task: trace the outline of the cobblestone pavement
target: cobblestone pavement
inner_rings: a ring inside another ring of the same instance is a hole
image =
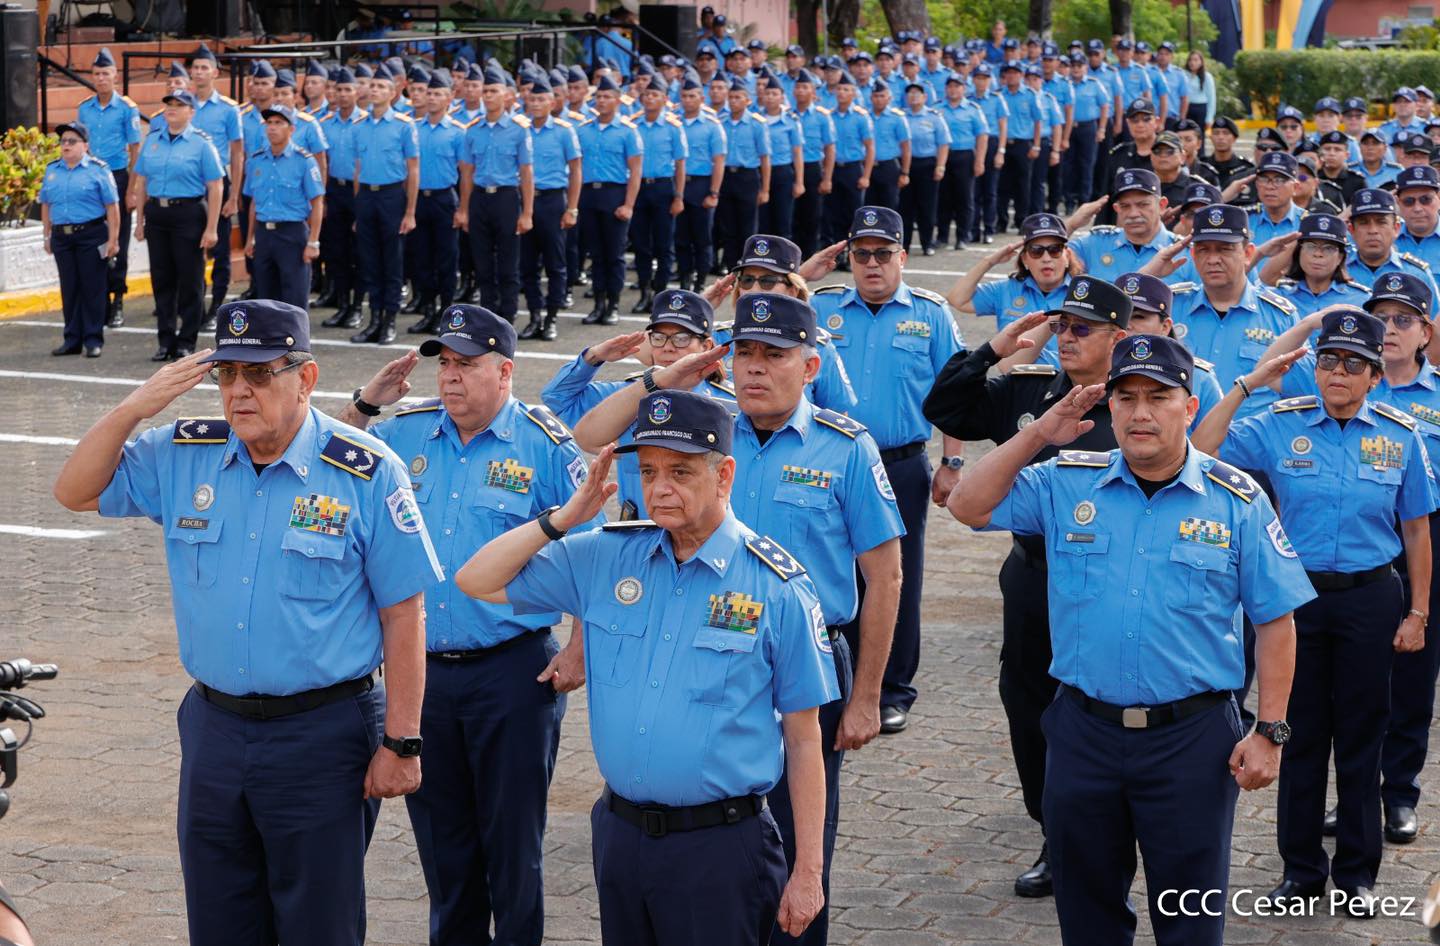
[[[159,531],[147,522],[71,515],[54,504],[49,487],[71,441],[150,370],[153,334],[145,298],[129,303],[131,328],[114,333],[100,361],[46,356],[58,338],[58,315],[0,323],[0,395],[8,408],[0,429],[10,486],[0,497],[0,600],[5,603],[0,657],[24,656],[61,663],[61,678],[30,690],[51,710],[22,759],[11,812],[0,824],[0,876],[17,896],[42,942],[56,946],[185,942],[184,908],[174,830],[178,750],[173,713],[189,682],[179,666]],[[1012,879],[1034,859],[1039,839],[1021,804],[996,687],[1001,611],[995,576],[1008,543],[1004,536],[979,536],[938,515],[931,520],[926,581],[926,645],[910,729],[851,755],[845,766],[843,819],[835,866],[832,943],[871,946],[1059,942],[1051,903],[1014,898]],[[589,750],[584,695],[571,698],[551,799],[547,851],[547,933],[552,943],[598,942],[586,817],[601,786]],[[368,861],[370,940],[375,943],[424,943],[427,899],[402,803],[386,803]],[[1359,923],[1323,916],[1306,919],[1231,919],[1227,942],[1317,945],[1424,941],[1416,918]],[[1236,824],[1232,886],[1263,892],[1280,877],[1274,839],[1274,791],[1243,796]],[[1399,897],[1420,896],[1440,868],[1437,808],[1428,795],[1420,812],[1424,830],[1414,845],[1387,849],[1378,892]],[[316,328],[322,409],[334,409],[393,353],[344,344],[341,333]],[[531,399],[561,362],[605,334],[565,317],[560,341],[548,346],[525,343],[517,366],[518,396]],[[914,259],[911,283],[944,292],[975,252]],[[158,420],[218,411],[217,395],[202,388]],[[14,527],[96,531],[93,536],[25,535]],[[969,317],[960,324],[972,347],[992,329]],[[1136,888],[1142,941],[1149,938],[1141,879]],[[433,393],[434,378],[421,369],[415,394]],[[1433,762],[1428,784],[1440,784]]]

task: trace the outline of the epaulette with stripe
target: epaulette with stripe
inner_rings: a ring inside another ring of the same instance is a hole
[[[394,417],[403,416],[416,413],[433,412],[440,410],[443,402],[438,398],[434,398],[411,405],[396,411]]]
[[[1214,363],[1198,358],[1193,359],[1195,367],[1201,370],[1209,372],[1213,374],[1215,371]]]
[[[1259,487],[1247,473],[1216,459],[1205,474],[1209,479],[1233,493],[1247,503],[1251,503],[1259,492]]]
[[[1200,285],[1191,281],[1183,281],[1171,285],[1172,294],[1186,294],[1200,290]]]
[[[679,118],[673,113],[668,113],[664,116],[664,120],[668,123],[678,128],[683,128],[683,125]]]
[[[254,103],[248,102],[238,108],[241,115],[251,113],[254,109]]]
[[[172,443],[203,444],[223,444],[229,441],[230,425],[224,419],[214,418],[183,418],[175,421],[172,436]]]
[[[602,531],[632,531],[659,527],[653,520],[645,519],[636,519],[634,520],[624,520],[610,521],[603,523],[601,527]]]
[[[1111,461],[1111,454],[1107,452],[1095,452],[1075,450],[1061,450],[1058,455],[1057,465],[1067,467],[1107,468]]]
[[[948,300],[942,295],[931,290],[911,286],[910,290],[912,294],[944,306],[948,306]]]
[[[632,129],[636,129],[637,127],[631,119],[625,116],[617,115],[615,121],[623,125]]]
[[[408,123],[414,124],[413,116],[398,110],[392,107],[389,111],[389,113],[394,115],[395,117]]]
[[[839,293],[844,292],[847,287],[842,284],[836,284],[819,288],[812,291],[812,295],[816,295],[830,293]]]
[[[1370,405],[1374,412],[1411,430],[1417,427],[1417,420],[1409,414],[1387,403],[1371,400]]]
[[[529,419],[542,429],[553,443],[559,444],[572,439],[571,433],[556,415],[549,408],[541,405],[527,407],[526,415]]]
[[[787,581],[796,576],[805,573],[805,569],[789,552],[768,536],[759,536],[746,541],[746,547],[782,579]]]
[[[1400,254],[1402,259],[1418,266],[1428,272],[1430,268],[1429,263],[1422,259],[1408,252],[1404,252]]]
[[[521,115],[515,115],[511,117],[513,122],[523,128],[531,128],[531,121],[527,116]]]
[[[1291,301],[1270,288],[1263,287],[1257,290],[1257,295],[1262,299],[1278,307],[1287,314],[1293,315],[1297,314],[1297,309]]]
[[[321,452],[320,459],[365,480],[370,480],[383,455],[378,449],[354,440],[333,432]]]
[[[123,102],[138,110],[139,107],[137,102],[127,95],[122,94],[120,97]]]
[[[557,127],[569,129],[573,127],[572,123],[564,119],[552,116],[551,120]]]
[[[1281,413],[1315,409],[1319,407],[1319,399],[1313,394],[1279,400],[1271,405],[1271,413]]]
[[[226,104],[238,107],[238,103],[233,99],[223,94],[219,94],[220,100]]]
[[[734,388],[725,383],[711,380],[708,383],[713,387],[733,397],[736,397]]]
[[[1010,369],[1010,375],[1054,377],[1058,375],[1059,371],[1054,365],[1043,363],[1018,364]]]
[[[821,115],[831,115],[832,111],[828,108],[823,106],[817,105],[813,106]]]
[[[860,432],[864,432],[867,428],[861,423],[847,415],[828,409],[817,409],[814,414],[814,418],[818,423],[836,430],[853,439],[857,437]]]
[[[312,123],[317,121],[312,114],[311,114],[302,110],[300,111],[294,111],[295,117],[299,119],[312,122]]]

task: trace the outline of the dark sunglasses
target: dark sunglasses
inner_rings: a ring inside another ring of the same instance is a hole
[[[786,282],[784,276],[774,274],[758,276],[751,274],[742,274],[737,277],[737,282],[740,287],[747,290],[752,289],[758,284],[763,291],[769,291]]]
[[[1351,375],[1359,375],[1368,371],[1373,364],[1370,360],[1358,355],[1341,356],[1333,352],[1322,352],[1317,357],[1317,365],[1323,370],[1332,371],[1343,364],[1345,373]]]
[[[894,249],[874,249],[857,248],[848,250],[850,257],[862,264],[868,264],[872,258],[880,265],[888,264],[898,251]]]
[[[1065,244],[1032,244],[1025,246],[1025,254],[1032,259],[1040,259],[1046,255],[1057,259],[1062,257],[1066,248]]]
[[[1436,201],[1435,195],[1431,194],[1405,197],[1400,198],[1400,203],[1407,208],[1418,206],[1422,206],[1426,207],[1434,205]]]
[[[1392,324],[1399,330],[1405,330],[1416,324],[1424,323],[1424,319],[1418,315],[1401,313],[1393,315],[1374,314],[1376,318],[1385,323]]]
[[[1066,321],[1057,319],[1049,323],[1050,329],[1054,335],[1059,336],[1069,332],[1079,339],[1086,338],[1101,326],[1093,325],[1083,321]]]

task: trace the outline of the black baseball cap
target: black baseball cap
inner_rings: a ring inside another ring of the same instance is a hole
[[[815,345],[817,337],[815,313],[808,303],[794,297],[777,293],[756,292],[743,295],[736,303],[736,312],[732,332],[733,341],[757,341],[783,348],[789,348],[807,344]]]
[[[513,358],[516,345],[516,333],[513,325],[484,307],[468,304],[454,304],[447,307],[442,314],[442,332],[437,338],[428,339],[419,346],[421,356],[434,357],[447,348],[467,358],[497,351],[507,358]]]
[[[1368,114],[1368,103],[1364,98],[1358,97],[1349,97],[1344,100],[1343,105],[1343,113],[1359,112]]]
[[[895,210],[882,206],[866,205],[857,209],[853,217],[848,239],[852,241],[865,237],[879,237],[898,244],[902,243],[903,226],[901,217]]]
[[[1427,281],[1409,273],[1397,273],[1385,274],[1376,280],[1371,290],[1371,297],[1362,305],[1366,312],[1372,312],[1376,303],[1383,301],[1396,301],[1415,309],[1420,314],[1429,320],[1434,301],[1432,291]]]
[[[665,389],[645,395],[640,404],[632,432],[632,442],[616,447],[615,453],[634,452],[645,446],[656,446],[685,453],[700,454],[712,451],[728,456],[731,452],[733,421],[731,414],[722,401],[689,391]]]
[[[1211,242],[1244,243],[1250,239],[1250,230],[1248,224],[1248,215],[1244,209],[1228,204],[1213,204],[1208,207],[1197,209],[1193,216],[1192,242]]]
[[[693,292],[677,289],[668,289],[656,294],[652,306],[652,314],[646,329],[663,324],[675,325],[701,337],[710,335],[714,317],[712,305],[703,297]]]
[[[1126,168],[1116,172],[1112,193],[1115,198],[1126,192],[1139,191],[1156,196],[1161,194],[1159,178],[1153,171],[1142,168]]]
[[[787,274],[796,272],[801,261],[801,252],[798,246],[787,238],[767,234],[756,234],[747,238],[740,257],[733,268],[737,270],[746,267],[761,267],[780,274]]]
[[[1315,240],[1332,242],[1344,246],[1348,244],[1346,224],[1340,217],[1329,214],[1312,212],[1302,217],[1299,223],[1299,241]]]
[[[1327,96],[1319,99],[1314,105],[1313,112],[1317,114],[1328,111],[1337,114],[1341,114],[1341,103],[1335,97]]]
[[[1344,306],[1326,314],[1323,318],[1319,337],[1314,346],[1316,352],[1332,349],[1338,349],[1362,355],[1377,365],[1382,362],[1383,340],[1386,328],[1382,321],[1358,307]]]
[[[1131,102],[1127,107],[1125,113],[1126,118],[1144,114],[1155,115],[1155,107],[1149,98],[1141,97]]]
[[[1161,279],[1151,275],[1139,273],[1127,273],[1117,277],[1116,285],[1130,298],[1134,310],[1152,313],[1165,317],[1169,317],[1173,309],[1173,290]]]
[[[1275,128],[1266,126],[1258,131],[1256,137],[1256,148],[1285,149],[1287,146],[1283,138]]]
[[[1218,129],[1225,130],[1238,138],[1239,133],[1238,126],[1233,119],[1227,116],[1217,116],[1212,123],[1212,132]]]
[[[305,311],[291,304],[272,300],[257,299],[224,303],[216,311],[216,349],[202,361],[206,363],[229,361],[252,363],[264,363],[294,351],[310,352],[309,318]]]
[[[1405,135],[1397,135],[1394,142],[1401,145],[1405,153],[1420,153],[1428,156],[1433,150],[1433,145],[1429,137],[1421,131]]]
[[[1132,310],[1131,298],[1113,284],[1090,276],[1081,276],[1072,280],[1064,300],[1059,308],[1048,311],[1049,315],[1067,314],[1090,321],[1115,325],[1122,328],[1128,326]]]
[[[1130,376],[1142,376],[1170,387],[1180,387],[1191,393],[1194,373],[1194,357],[1183,344],[1167,336],[1140,334],[1124,338],[1113,348],[1111,367],[1106,388],[1112,390],[1120,379]]]

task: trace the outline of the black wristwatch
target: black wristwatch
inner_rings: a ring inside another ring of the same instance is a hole
[[[419,736],[395,738],[387,734],[383,736],[382,745],[401,758],[415,758],[421,755],[424,740]]]
[[[553,541],[557,541],[565,537],[567,530],[562,530],[552,524],[551,519],[552,514],[560,509],[560,505],[554,505],[541,512],[536,520],[547,537]]]
[[[1292,731],[1288,723],[1283,720],[1273,722],[1259,721],[1254,725],[1256,733],[1268,739],[1276,745],[1284,746],[1290,740]]]
[[[654,393],[660,390],[660,388],[653,378],[655,370],[654,366],[646,368],[642,373],[642,382],[647,393]]]
[[[382,408],[364,401],[361,396],[364,388],[357,388],[352,395],[352,402],[357,410],[363,415],[370,417],[375,417],[381,414]]]

